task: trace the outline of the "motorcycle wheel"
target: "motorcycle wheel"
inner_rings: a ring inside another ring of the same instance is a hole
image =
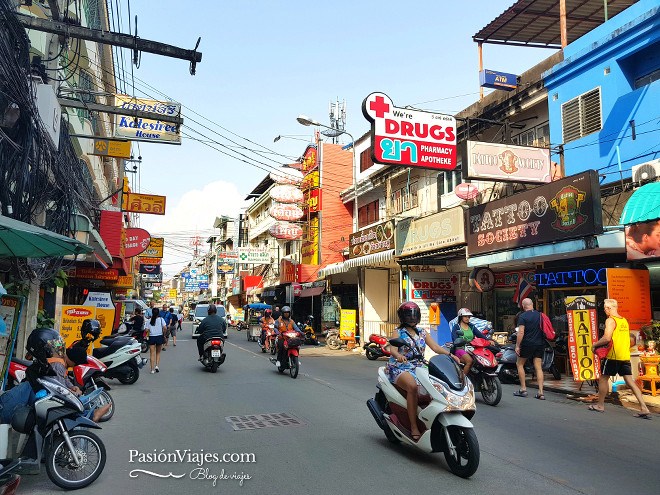
[[[495,377],[488,376],[484,376],[483,379],[481,391],[482,397],[486,404],[492,406],[496,406],[500,401],[502,397],[502,387],[499,378]]]
[[[111,419],[114,414],[115,410],[115,406],[114,401],[110,394],[105,390],[103,390],[95,402],[95,407],[101,407],[107,404],[110,404],[110,408],[107,413],[100,418],[98,422],[105,422]]]
[[[123,384],[129,384],[127,385],[134,384],[138,380],[139,376],[139,369],[136,364],[134,365],[133,359],[129,365],[131,371],[124,377],[118,377],[118,380]]]
[[[83,488],[94,482],[103,471],[106,461],[106,451],[103,442],[94,434],[88,431],[78,430],[68,431],[71,442],[79,457],[85,461],[85,465],[78,467],[74,465],[71,453],[64,438],[60,435],[56,436],[46,458],[46,469],[48,476],[53,483],[62,489],[73,490]]]
[[[148,352],[148,345],[147,341],[143,340],[141,343],[141,353],[144,353]]]
[[[290,356],[290,365],[289,369],[290,375],[293,379],[297,378],[299,371],[299,361],[298,356]]]
[[[275,355],[276,353],[276,348],[274,344],[271,344],[270,347],[270,353],[271,355]]]
[[[330,349],[335,350],[339,350],[341,347],[342,342],[338,335],[332,335],[326,339],[326,344]]]
[[[366,356],[368,360],[373,360],[371,361],[378,359],[378,354],[376,354],[374,350],[369,347],[367,347],[365,351],[366,352]]]
[[[560,380],[561,378],[561,374],[556,366],[556,365],[553,364],[549,369],[549,371],[552,375],[555,380]]]
[[[457,426],[448,426],[448,432],[451,440],[455,447],[455,456],[446,448],[444,453],[445,459],[451,471],[458,476],[464,478],[468,478],[475,473],[478,467],[480,458],[479,446],[476,434],[472,428],[465,428]]]
[[[211,365],[211,371],[212,373],[216,373],[218,369],[219,363],[214,361]]]

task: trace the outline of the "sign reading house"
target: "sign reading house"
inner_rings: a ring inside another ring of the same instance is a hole
[[[371,123],[373,161],[381,164],[408,166],[442,170],[452,170],[456,168],[456,122],[454,116],[395,107],[389,96],[375,91],[365,98],[362,107],[363,114]]]
[[[469,209],[468,241],[468,255],[473,256],[479,254],[540,244],[598,234],[603,232],[601,214],[600,191],[597,171],[589,170],[509,197],[473,207]]]
[[[181,136],[178,124],[134,117],[130,112],[137,110],[161,114],[165,116],[181,116],[181,104],[173,102],[162,102],[155,100],[137,98],[127,95],[115,94],[115,101],[118,108],[127,112],[117,115],[114,137],[123,139],[181,145]]]

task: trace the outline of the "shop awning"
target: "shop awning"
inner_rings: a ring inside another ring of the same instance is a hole
[[[390,261],[394,259],[394,249],[389,250],[352,259],[343,262],[346,268],[347,269],[343,271],[361,266],[367,266],[386,262]]]
[[[333,274],[344,273],[349,269],[345,267],[345,262],[334,263],[330,264],[323,268],[318,271],[318,278],[321,279]]]
[[[625,225],[654,220],[660,218],[660,182],[655,182],[644,185],[636,190],[629,199],[624,208],[620,220],[620,224]]]
[[[89,218],[85,215],[78,213],[71,215],[70,228],[75,234],[76,239],[94,248],[93,258],[101,264],[105,268],[113,264],[112,254],[108,251],[105,243]]]
[[[299,297],[314,297],[319,296],[325,291],[326,287],[325,282],[322,283],[318,282],[313,282],[315,283],[302,284],[302,289],[301,293]]]
[[[408,256],[397,257],[396,260],[400,265],[444,265],[446,261],[459,257],[463,259],[465,258],[465,246],[461,245],[416,254]]]

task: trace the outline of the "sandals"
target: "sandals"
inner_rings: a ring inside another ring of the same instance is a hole
[[[528,394],[526,390],[520,390],[520,389],[512,394],[517,397],[522,397],[524,398],[528,396]]]
[[[602,409],[600,409],[593,405],[589,405],[587,409],[590,411],[602,413],[604,413],[604,410]]]
[[[536,399],[541,400],[545,400],[545,398],[544,394],[539,394],[538,392],[535,396]]]
[[[641,419],[651,420],[652,418],[650,414],[651,413],[640,413],[642,412],[635,414],[634,413],[633,417]]]

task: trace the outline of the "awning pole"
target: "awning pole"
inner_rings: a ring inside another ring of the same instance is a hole
[[[560,0],[560,26],[561,44],[563,50],[567,45],[567,40],[566,17],[566,0]],[[604,0],[605,2],[608,0]]]
[[[483,71],[483,44],[482,42],[478,42],[478,54],[479,72]],[[484,93],[483,86],[480,85],[480,99],[481,101],[484,97]],[[469,128],[469,124],[468,122],[468,126]]]

